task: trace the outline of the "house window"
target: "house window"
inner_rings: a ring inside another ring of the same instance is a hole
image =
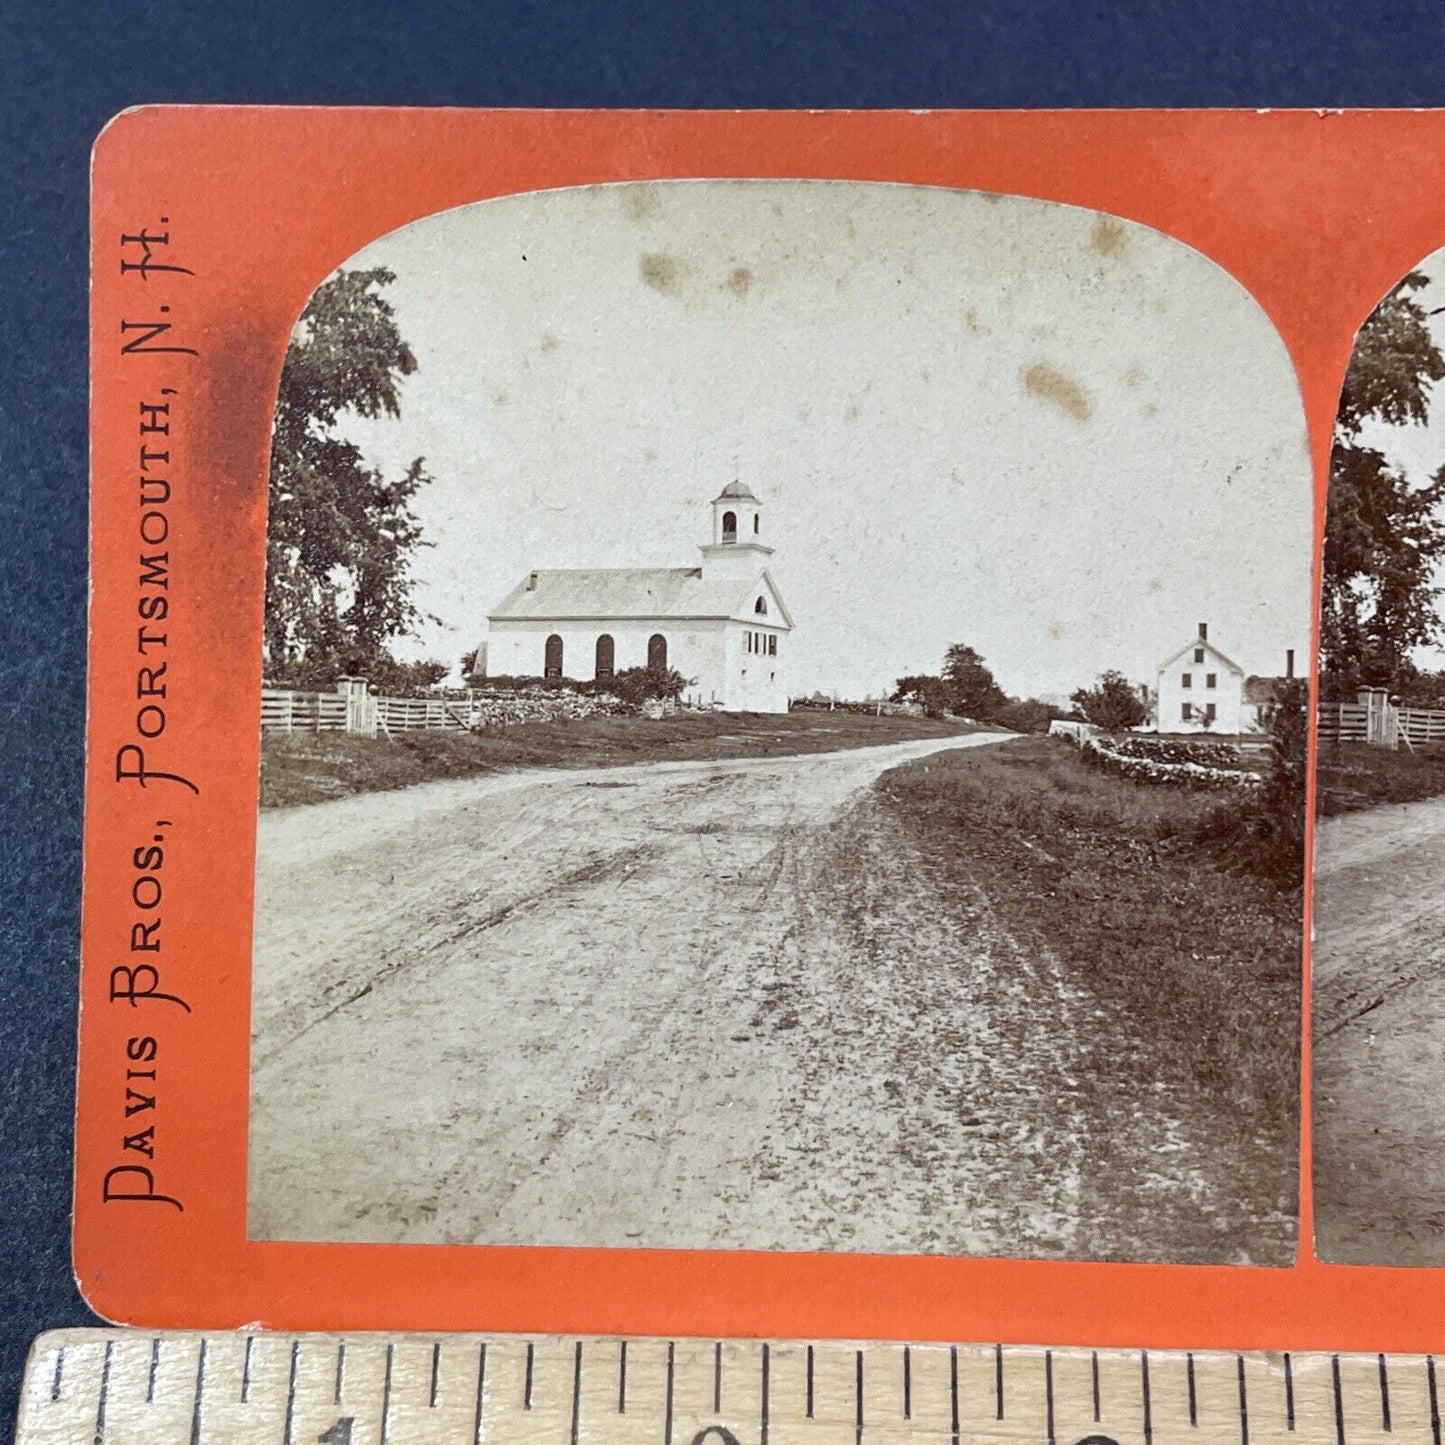
[[[653,634],[649,639],[648,645],[647,664],[648,668],[654,671],[666,671],[668,664],[668,652],[666,638],[661,634]]]
[[[1186,672],[1181,675],[1181,686],[1184,690],[1192,688],[1192,674]]]
[[[1202,647],[1197,647],[1194,651],[1194,664],[1202,664],[1205,660],[1205,649]]]
[[[1205,709],[1205,720],[1211,723],[1217,719],[1217,709],[1215,703],[1211,702],[1206,704]]]
[[[615,673],[615,649],[613,637],[609,634],[603,634],[598,637],[596,645],[595,676],[598,680],[610,679]]]
[[[768,655],[776,655],[777,651],[777,636],[774,634],[768,636]]]
[[[546,640],[544,658],[544,677],[559,678],[563,675],[563,640],[560,635],[552,634]]]
[[[753,531],[756,536],[760,531],[760,514],[755,513],[753,517]]]
[[[722,521],[722,539],[725,544],[735,543],[737,539],[737,521],[736,512],[728,511],[723,514]]]
[[[1217,675],[1214,673],[1208,673],[1206,676],[1206,689],[1212,689],[1216,688],[1217,682]]]
[[[1181,711],[1181,721],[1191,721],[1193,714],[1193,704],[1187,701],[1182,704]]]
[[[759,596],[755,603],[754,614],[766,616],[768,612],[768,609],[765,597]]]

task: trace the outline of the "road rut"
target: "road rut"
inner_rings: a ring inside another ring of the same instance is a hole
[[[1317,1248],[1322,1257],[1337,1262],[1424,1266],[1445,1264],[1445,1120],[1438,1107],[1445,1085],[1445,798],[1353,812],[1321,823],[1316,844],[1313,969],[1314,1178]]]
[[[982,889],[948,885],[870,788],[883,770],[942,749],[1007,744],[1001,735],[980,734],[827,754],[510,774],[375,794],[262,816],[260,832],[254,984],[250,1234],[266,1239],[827,1250],[1130,1259],[1239,1259],[1288,1255],[1293,1221],[1255,1218],[1253,1201],[1226,1198],[1228,1161],[1209,1160],[1192,1104],[1146,1082],[1125,1090],[1098,1065],[1140,1023],[1101,1011],[1036,940],[1023,945],[997,919]]]

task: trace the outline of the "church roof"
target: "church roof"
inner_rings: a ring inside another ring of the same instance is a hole
[[[738,480],[735,480],[724,487],[717,500],[730,499],[756,501],[757,499],[747,485]]]
[[[791,619],[773,583],[765,572],[759,577],[703,581],[701,568],[627,569],[543,569],[526,575],[490,612],[489,620],[720,619],[748,620],[792,627]],[[777,605],[777,614],[758,619],[752,609],[760,587],[768,591]]]

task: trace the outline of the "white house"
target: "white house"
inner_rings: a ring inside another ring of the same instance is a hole
[[[766,566],[774,550],[763,541],[760,503],[747,486],[735,480],[712,503],[712,541],[700,547],[701,565],[685,568],[535,570],[528,573],[489,613],[485,663],[489,676],[545,676],[604,680],[617,671],[635,667],[672,668],[690,681],[684,697],[693,704],[731,711],[786,712],[790,701],[784,672],[793,620]]]
[[[1156,668],[1156,724],[1160,732],[1209,731],[1222,734],[1238,734],[1254,728],[1258,709],[1244,707],[1245,671],[1209,641],[1207,624],[1199,623],[1197,634]]]

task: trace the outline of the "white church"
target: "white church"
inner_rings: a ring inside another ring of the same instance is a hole
[[[542,676],[604,681],[618,671],[635,667],[672,668],[690,681],[683,698],[693,705],[737,712],[787,712],[790,700],[784,670],[793,620],[766,566],[774,550],[763,541],[761,504],[746,485],[734,480],[712,503],[712,542],[700,547],[701,564],[685,568],[531,570],[496,606],[487,618],[486,671],[491,676]]]

